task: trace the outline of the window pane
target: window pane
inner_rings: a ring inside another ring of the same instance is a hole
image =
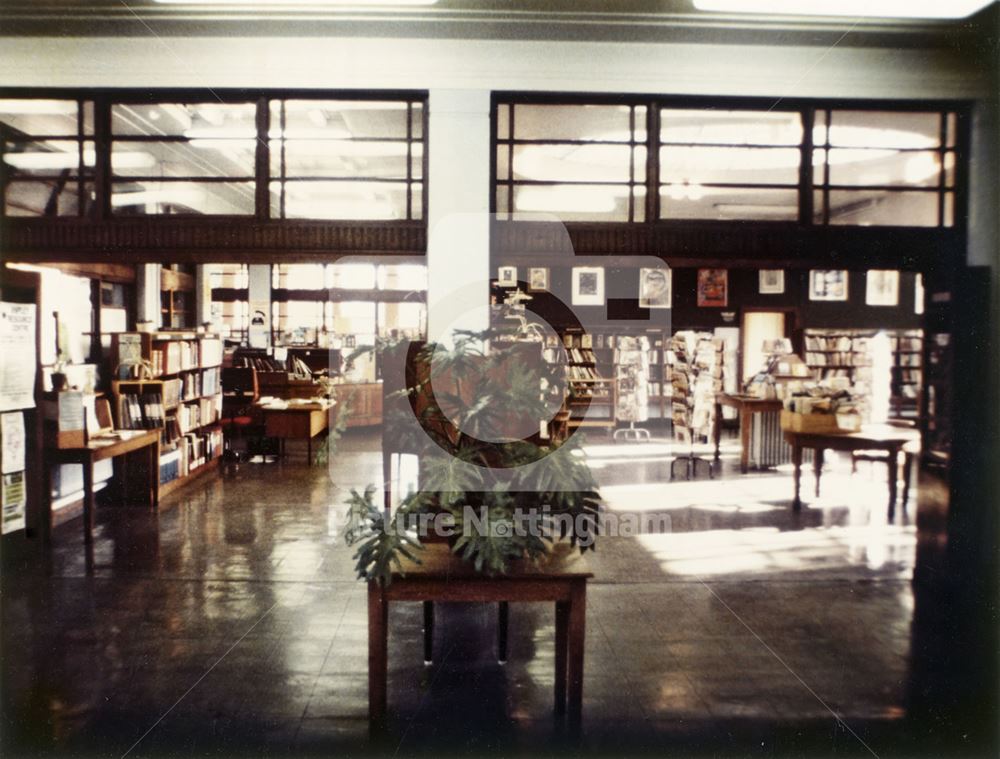
[[[112,146],[112,170],[114,175],[122,177],[146,176],[165,177],[226,177],[253,178],[255,171],[256,140],[196,139],[191,141],[169,142],[115,142]]]
[[[830,190],[830,224],[839,225],[881,226],[908,226],[913,227],[938,226],[938,192],[902,191],[846,191]]]
[[[324,289],[327,285],[324,264],[281,264],[278,269],[277,287],[291,289]]]
[[[61,182],[50,180],[14,180],[7,184],[5,198],[5,213],[9,216],[70,216],[85,215],[89,210],[89,205],[93,197],[93,186],[90,182],[84,185],[85,196],[87,200],[83,209],[79,207],[78,182],[74,181]]]
[[[397,264],[380,266],[378,271],[379,277],[378,285],[381,290],[427,290],[427,267],[419,264]]]
[[[413,103],[411,107],[411,139],[423,141],[423,107],[421,103]]]
[[[340,334],[371,335],[375,334],[376,303],[369,301],[346,301],[334,303],[334,312],[333,331]]]
[[[676,185],[661,188],[660,203],[662,219],[703,219],[726,220],[734,219],[774,221],[794,221],[798,219],[798,192],[792,189],[721,188],[703,187],[696,185]]]
[[[280,107],[280,101],[272,101],[272,116],[269,134],[271,138],[304,139],[394,138],[404,140],[407,136],[407,103],[403,101],[358,101],[286,100],[284,132],[276,112]]]
[[[120,104],[111,106],[111,132],[117,136],[170,136],[209,140],[218,139],[256,139],[256,106],[252,103],[227,104],[215,103],[180,104],[176,103],[156,103],[152,104]]]
[[[26,99],[0,99],[0,123],[26,135],[37,136],[64,136],[75,137],[78,133],[78,105],[74,100]]]
[[[661,113],[661,140],[665,143],[686,143],[732,145],[756,144],[761,145],[797,145],[801,143],[803,134],[800,113],[774,112],[663,109]]]
[[[628,185],[606,186],[554,185],[547,186],[514,186],[514,217],[517,218],[519,212],[546,212],[554,214],[563,220],[598,221],[628,221],[628,200],[629,190]]]
[[[118,181],[112,185],[111,205],[115,213],[121,215],[185,214],[236,215],[252,215],[255,209],[254,186],[253,182],[222,182],[144,181],[128,183]]]
[[[400,303],[378,303],[379,325],[380,335],[402,337],[415,338],[423,336],[426,308],[424,303],[402,302]]]
[[[511,106],[508,104],[501,104],[497,106],[497,140],[508,140],[511,138],[510,131],[510,112]]]
[[[291,141],[284,142],[285,177],[328,177],[332,178],[353,177],[406,179],[407,141],[312,140]],[[271,150],[272,176],[279,176],[281,168],[281,154],[279,150]],[[422,151],[422,145],[414,144],[414,152],[418,157]]]
[[[800,151],[796,149],[780,148],[675,147],[668,146],[660,149],[661,181],[670,182],[784,184],[797,185],[800,161]]]
[[[59,176],[66,172],[66,176],[78,177],[81,154],[80,143],[74,140],[40,140],[28,142],[8,142],[5,147],[3,161],[9,167],[11,176]],[[86,174],[91,175],[93,171],[86,171],[93,168],[96,159],[94,143],[88,141],[83,143],[82,154]]]
[[[376,285],[376,273],[374,264],[341,264],[332,266],[332,287],[348,289],[374,289]]]
[[[628,182],[630,177],[629,165],[631,156],[631,148],[626,145],[515,145],[513,153],[514,180],[558,181]]]
[[[831,146],[886,148],[932,148],[940,145],[941,118],[939,113],[918,113],[871,111],[848,111],[836,110],[831,113],[830,142]]]
[[[406,183],[335,181],[290,181],[285,183],[285,218],[336,219],[391,220],[406,218]],[[278,183],[272,183],[272,214],[278,216],[276,202],[279,196]]]
[[[937,186],[940,181],[940,156],[934,151],[900,152],[891,150],[831,149],[829,153],[830,171],[830,183],[834,185],[872,185],[930,187]]]
[[[609,105],[514,105],[514,137],[520,140],[538,140],[547,139],[626,142],[630,141],[631,135],[629,130],[630,110],[629,106]]]

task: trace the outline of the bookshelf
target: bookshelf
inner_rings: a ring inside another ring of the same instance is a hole
[[[716,407],[715,398],[723,390],[723,375],[724,341],[708,333],[680,331],[670,339],[669,348],[673,360],[671,378],[672,385],[671,414],[674,438],[679,444],[688,446],[690,452],[675,458],[671,465],[671,480],[674,476],[674,464],[684,461],[688,480],[696,471],[697,463],[704,462],[709,470],[709,477],[713,475],[711,462],[694,454],[694,443],[708,441],[714,431]]]
[[[916,420],[919,415],[920,397],[923,381],[923,362],[924,340],[922,330],[901,330],[890,333],[890,340],[893,356],[890,384],[890,419]]]
[[[569,413],[567,424],[570,430],[583,427],[611,428],[615,426],[615,381],[612,368],[605,355],[599,356],[595,350],[593,335],[581,332],[566,332],[561,336],[566,353],[567,367],[567,385],[570,392],[565,404]]]
[[[113,406],[117,428],[122,429],[161,429],[160,480],[162,493],[184,484],[190,478],[216,466],[223,447],[220,423],[222,407],[221,369],[223,346],[219,337],[186,331],[162,331],[152,333],[139,332],[117,333],[112,337],[112,359],[119,372],[128,371],[129,366],[143,365],[153,377],[146,379],[117,379],[112,382]]]
[[[872,392],[872,358],[870,342],[875,333],[871,330],[809,328],[804,331],[805,362],[814,373],[817,380],[837,378],[846,378],[852,386],[852,395],[863,400],[860,410],[863,418],[867,420],[870,416],[869,404]]]

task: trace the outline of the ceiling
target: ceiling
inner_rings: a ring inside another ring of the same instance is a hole
[[[962,46],[977,29],[977,17],[956,21],[927,21],[739,16],[696,11],[691,0],[441,0],[434,5],[399,8],[326,9],[285,7],[254,9],[231,5],[198,7],[159,3],[154,0],[1,0],[0,5],[0,34],[7,36],[114,36],[186,35],[393,37],[511,40],[569,40],[819,45],[846,44],[857,46],[922,47]]]

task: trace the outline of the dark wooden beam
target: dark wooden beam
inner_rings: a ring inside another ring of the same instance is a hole
[[[152,216],[114,219],[105,222],[76,218],[45,219],[33,218],[8,218],[0,228],[0,250],[6,260],[29,262],[52,261],[106,263],[153,263],[166,261],[180,263],[252,263],[333,261],[346,256],[399,257],[424,257],[426,250],[426,226],[424,222],[337,222],[280,220],[261,222],[246,218]]]

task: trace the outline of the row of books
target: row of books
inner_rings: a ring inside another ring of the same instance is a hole
[[[871,366],[871,358],[865,353],[851,351],[839,352],[810,352],[806,351],[805,360],[807,364],[813,367],[835,366],[840,367]]]
[[[185,400],[192,400],[204,396],[212,396],[221,393],[221,369],[217,366],[198,371],[185,372],[178,378],[180,382],[180,399]]]
[[[134,392],[136,393],[124,393],[119,396],[118,421],[120,429],[130,430],[155,429],[164,426],[166,415],[162,394],[149,392],[145,393]]]
[[[897,356],[897,365],[903,367],[922,367],[922,356],[918,353],[899,353]]]
[[[593,380],[602,379],[601,375],[597,372],[596,368],[589,366],[584,366],[572,365],[567,367],[567,376],[570,381],[577,380]]]
[[[223,342],[215,337],[190,340],[171,340],[154,342],[149,357],[154,375],[174,374],[182,371],[204,367],[218,366],[222,363]]]
[[[202,432],[186,434],[179,438],[174,449],[160,455],[160,484],[162,485],[188,475],[193,471],[221,455],[223,447],[223,434],[218,428]]]
[[[848,352],[858,350],[867,350],[867,336],[859,336],[843,333],[835,333],[829,334],[821,333],[817,330],[807,330],[804,336],[805,347],[806,351],[837,351]]]
[[[899,369],[897,377],[899,382],[905,384],[920,384],[922,372],[918,369]]]
[[[177,410],[176,416],[181,432],[185,433],[218,421],[221,415],[221,395],[213,398],[202,398],[195,402],[182,404]]]
[[[906,332],[899,336],[894,335],[890,337],[890,341],[891,347],[894,352],[901,351],[907,351],[918,352],[922,350],[923,342],[922,331],[918,330]]]
[[[596,363],[596,358],[594,352],[590,349],[578,348],[568,348],[566,350],[569,361],[575,363]]]

